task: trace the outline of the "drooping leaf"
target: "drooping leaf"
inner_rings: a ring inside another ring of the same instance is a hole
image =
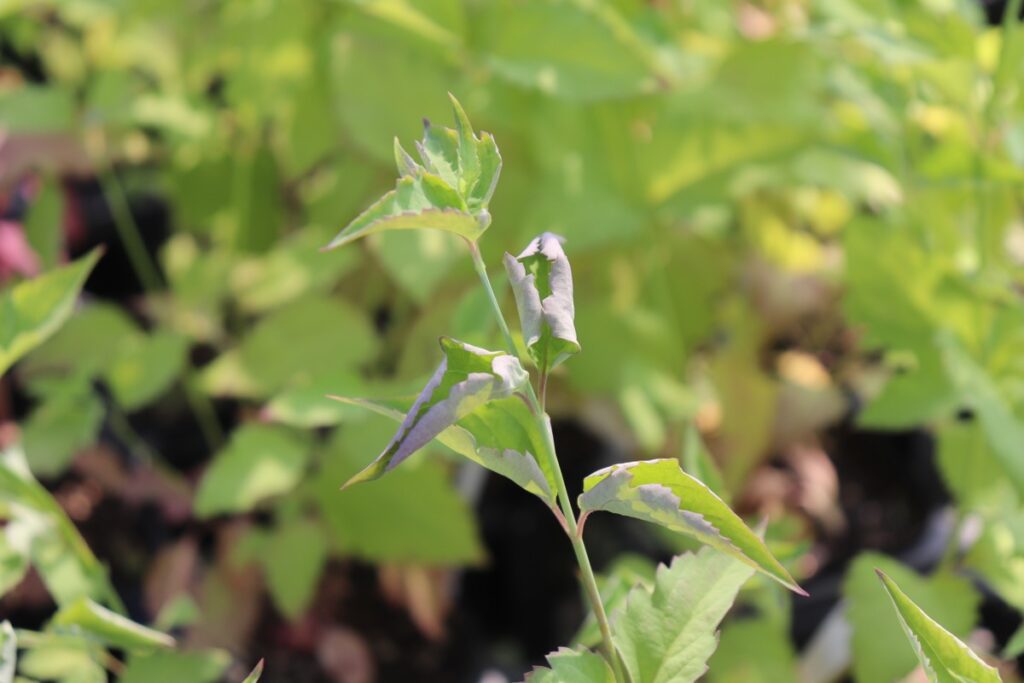
[[[657,571],[653,590],[641,585],[630,592],[623,607],[612,616],[613,639],[633,683],[692,683],[705,673],[707,661],[717,646],[716,631],[719,623],[731,607],[740,588],[753,575],[753,568],[707,547],[695,554],[687,553],[676,557],[669,566],[660,566]]]
[[[891,609],[891,601],[879,587],[875,571],[879,568],[895,580],[912,600],[957,637],[966,637],[975,621],[979,599],[969,580],[943,572],[924,577],[889,557],[876,553],[861,553],[851,565],[843,586],[843,595],[847,604],[847,615],[852,631],[853,678],[856,682],[903,680],[914,668],[917,661],[911,648],[907,647],[903,632],[897,620],[881,618]]]
[[[755,568],[795,592],[804,593],[782,565],[772,555],[762,540],[717,496],[703,483],[682,471],[676,459],[663,459],[618,464],[600,470],[586,477],[579,505],[584,515],[603,510],[655,523],[692,537]]]
[[[51,620],[51,625],[59,627],[76,627],[101,640],[109,646],[127,650],[141,650],[172,647],[176,644],[174,638],[159,631],[141,625],[102,606],[87,598],[82,598],[61,608]]]
[[[242,683],[257,683],[262,675],[264,667],[264,660],[261,658],[252,671],[245,678]]]
[[[104,417],[104,406],[88,385],[83,383],[70,382],[64,384],[62,388],[49,393],[45,399],[29,416],[23,424],[23,444],[31,470],[36,476],[52,476],[63,471],[78,450],[93,444]]]
[[[101,255],[101,251],[97,249],[73,263],[31,280],[20,283],[0,293],[0,374],[4,373],[19,358],[54,334],[70,314],[79,292],[89,274]]]
[[[289,619],[295,619],[308,607],[327,557],[326,534],[324,529],[312,521],[296,519],[280,522],[273,531],[260,535],[252,552],[258,562],[262,565],[268,589],[276,607]]]
[[[457,453],[498,474],[508,478],[527,491],[543,499],[551,506],[555,503],[553,473],[538,462],[538,456],[532,455],[544,448],[541,435],[529,410],[518,398],[499,399],[481,407],[455,424],[443,430],[435,437],[437,441]],[[405,413],[388,405],[363,399],[331,397],[345,404],[362,407],[400,422],[404,421]]]
[[[486,133],[476,136],[459,102],[451,96],[456,122],[456,129],[440,128],[425,122],[423,138],[416,144],[422,163],[418,163],[395,141],[395,155],[399,176],[395,187],[346,226],[324,249],[330,250],[376,232],[412,229],[434,229],[450,232],[472,241],[478,239],[491,223],[487,207],[500,174],[501,160],[493,137]]]
[[[539,667],[529,674],[526,679],[526,683],[616,683],[613,674],[607,662],[600,655],[584,650],[575,650],[564,647],[546,656],[550,668]]]
[[[247,511],[269,498],[288,492],[298,483],[305,468],[309,453],[308,443],[296,433],[282,427],[247,423],[235,431],[226,447],[217,454],[201,480],[195,499],[195,514],[200,517],[209,517],[218,514]]]
[[[47,633],[37,635],[39,642],[34,643],[32,648],[24,652],[18,663],[20,674],[33,680],[55,681],[59,683],[107,683],[107,676],[99,661],[103,651],[99,644],[88,639]]]
[[[372,463],[345,484],[345,488],[359,482],[374,479],[391,470],[446,429],[488,402],[510,397],[528,381],[528,375],[516,358],[505,353],[489,351],[448,338],[441,338],[441,346],[445,357],[433,376],[409,410],[398,431],[384,450]]]
[[[17,659],[17,638],[13,627],[8,620],[4,620],[0,625],[0,683],[13,683],[15,674]]]
[[[505,253],[504,263],[516,299],[524,340],[534,361],[543,373],[555,367],[580,350],[574,323],[575,312],[571,268],[561,245],[561,238],[551,233],[544,233],[532,241],[518,257]]]
[[[186,681],[193,683],[213,683],[219,681],[231,663],[230,654],[221,650],[208,650],[206,651],[159,651],[133,656],[119,679],[123,683],[182,683]]]
[[[971,649],[929,616],[919,607],[881,570],[876,571],[896,611],[901,625],[923,669],[932,683],[1000,683],[1001,679],[996,669],[985,663]]]

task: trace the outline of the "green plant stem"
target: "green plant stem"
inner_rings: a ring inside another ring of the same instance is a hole
[[[616,680],[622,683],[626,683],[622,665],[615,649],[608,618],[601,599],[594,572],[579,529],[558,459],[550,420],[530,383],[525,384],[526,399],[536,420],[543,433],[547,460],[551,463],[556,485],[559,506],[564,516],[565,527],[579,565],[581,582],[602,635],[602,648],[607,659],[613,668]],[[518,355],[509,329],[486,271],[486,267],[476,243],[470,241],[470,249],[475,269],[486,292],[499,326],[504,336],[509,352]]]
[[[144,244],[139,228],[132,215],[126,194],[121,184],[112,171],[106,170],[99,175],[100,186],[111,211],[113,222],[119,238],[124,247],[133,271],[139,279],[145,291],[151,292],[160,288],[162,283],[159,273]]]
[[[101,190],[109,207],[119,239],[124,247],[131,267],[146,292],[151,294],[162,287],[162,280],[157,267],[147,251],[138,225],[132,215],[127,195],[121,183],[112,170],[106,170],[99,174],[99,179]],[[223,444],[223,435],[212,405],[208,398],[194,387],[191,364],[188,364],[183,383],[187,402],[200,427],[201,432],[208,448],[212,453]]]

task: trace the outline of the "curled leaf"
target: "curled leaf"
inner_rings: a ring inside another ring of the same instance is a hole
[[[355,483],[374,479],[393,468],[461,419],[491,401],[510,397],[528,381],[528,375],[516,358],[505,353],[489,351],[448,338],[441,338],[441,346],[445,356],[437,370],[411,407],[397,432],[383,452],[367,467],[347,482],[343,488]]]
[[[491,223],[487,207],[500,174],[501,160],[494,138],[487,133],[475,134],[461,106],[455,98],[451,97],[456,120],[456,129],[437,127],[425,121],[423,138],[415,143],[421,162],[413,158],[396,139],[394,146],[396,165],[400,176],[395,187],[346,226],[323,250],[329,250],[376,232],[409,229],[435,229],[454,233],[472,241],[478,239]]]
[[[506,253],[504,259],[517,304],[524,340],[537,366],[545,371],[556,366],[580,350],[574,323],[573,283],[570,265],[561,245],[562,238],[552,233],[545,232],[533,240],[517,258]]]
[[[656,523],[670,529],[690,536],[757,569],[794,592],[805,594],[757,535],[716,495],[703,483],[684,472],[675,458],[617,464],[598,471],[586,477],[579,505],[584,515],[601,510]]]

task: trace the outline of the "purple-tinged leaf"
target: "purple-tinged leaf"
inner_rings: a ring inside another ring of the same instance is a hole
[[[536,365],[544,371],[556,366],[580,350],[574,323],[573,283],[570,265],[562,248],[560,236],[545,232],[534,239],[517,258],[506,253],[504,259],[517,304],[524,340]]]
[[[757,569],[794,592],[805,594],[758,536],[716,495],[703,483],[684,472],[675,458],[617,464],[595,472],[584,480],[584,492],[579,498],[579,506],[584,516],[594,511],[607,511],[659,524],[667,528],[690,536]]]
[[[445,356],[437,370],[407,413],[398,431],[386,448],[370,465],[347,482],[345,486],[373,479],[392,469],[461,419],[489,402],[510,397],[528,381],[528,375],[516,358],[505,353],[489,351],[448,338],[441,338],[441,346]]]

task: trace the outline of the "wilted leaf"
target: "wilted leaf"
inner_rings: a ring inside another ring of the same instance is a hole
[[[545,373],[580,350],[574,323],[575,310],[574,306],[572,276],[569,262],[561,246],[561,238],[551,233],[545,233],[535,238],[517,258],[505,253],[504,262],[516,300],[524,340],[536,365]]]
[[[696,554],[687,553],[676,557],[669,566],[659,566],[653,590],[641,585],[630,592],[622,609],[612,616],[613,640],[634,683],[693,683],[707,670],[706,662],[717,646],[716,628],[731,606],[739,590],[753,573],[751,567],[706,547]]]
[[[670,529],[690,536],[757,569],[795,592],[803,593],[784,567],[776,560],[760,538],[750,530],[736,514],[704,484],[681,470],[678,461],[670,459],[617,464],[598,471],[586,477],[579,505],[584,515],[603,510],[659,524]]]
[[[112,647],[128,650],[150,649],[160,647],[173,647],[176,641],[166,634],[143,626],[100,605],[87,598],[82,598],[61,608],[51,620],[51,625],[61,627],[76,627],[92,635]]]
[[[893,580],[880,570],[876,571],[895,608],[901,625],[931,683],[1000,683],[1001,679],[996,670],[984,662],[967,646],[930,617],[905,594],[900,589]]]
[[[528,376],[516,358],[505,353],[489,351],[447,338],[442,338],[441,345],[445,357],[435,373],[408,412],[398,431],[386,448],[371,464],[346,483],[345,487],[358,482],[374,479],[391,470],[448,428],[477,409],[491,401],[510,397],[528,381]]]
[[[551,668],[536,668],[526,679],[527,683],[616,683],[613,674],[607,662],[600,655],[587,651],[574,650],[567,648],[562,648],[545,656]]]
[[[0,293],[0,374],[4,373],[16,360],[51,336],[69,316],[82,286],[101,254],[100,250],[95,250],[77,261],[31,280],[20,283]]]
[[[198,517],[208,517],[219,514],[248,511],[266,499],[288,492],[298,483],[304,471],[309,454],[308,444],[301,436],[283,427],[257,424],[246,424],[236,430],[227,446],[215,455],[213,461],[204,474],[196,494],[195,512]]]

